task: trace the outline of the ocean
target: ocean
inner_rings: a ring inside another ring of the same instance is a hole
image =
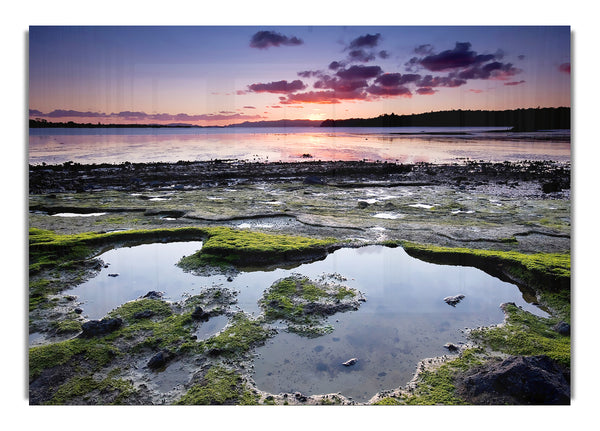
[[[224,160],[229,159],[266,162],[321,161],[339,160],[352,161],[360,160],[405,163],[450,163],[468,160],[494,162],[532,160],[549,160],[568,163],[571,158],[570,130],[557,130],[523,133],[513,133],[501,128],[418,127],[402,128],[336,128],[314,127],[260,128],[30,128],[29,130],[29,164],[61,164],[69,161],[82,164],[117,163],[129,162],[135,163]]]

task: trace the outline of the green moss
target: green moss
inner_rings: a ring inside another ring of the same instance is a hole
[[[120,353],[119,350],[99,339],[82,339],[76,338],[65,341],[46,345],[33,347],[29,349],[29,371],[30,381],[35,378],[45,369],[51,368],[58,365],[64,365],[76,355],[82,355],[83,358],[91,361],[98,366],[102,366],[110,362],[114,356]]]
[[[505,325],[498,327],[485,328],[471,331],[471,337],[494,350],[514,355],[546,355],[560,363],[566,366],[570,366],[570,355],[571,349],[569,336],[563,336],[551,328],[560,321],[556,318],[541,318],[519,308],[512,304],[506,304],[504,308],[507,315]]]
[[[65,383],[58,387],[52,398],[45,404],[54,405],[63,405],[70,404],[81,398],[85,400],[93,400],[94,394],[100,392],[102,393],[113,392],[114,399],[110,404],[123,404],[127,398],[136,392],[132,383],[121,379],[116,379],[110,376],[104,379],[99,381],[90,376],[77,376],[72,378]]]
[[[202,349],[212,355],[235,356],[245,353],[253,347],[263,342],[272,335],[271,331],[263,328],[260,321],[250,319],[243,311],[233,316],[230,326],[227,327],[217,335],[206,340],[200,343]]]
[[[407,397],[403,400],[406,405],[462,405],[467,403],[455,395],[455,386],[453,382],[453,378],[459,371],[463,371],[482,363],[480,356],[481,351],[477,349],[470,349],[465,351],[457,358],[442,365],[436,369],[423,371],[418,378],[418,385],[413,394]]]
[[[201,381],[197,384],[191,387],[186,394],[181,397],[175,404],[182,405],[253,405],[258,403],[259,397],[251,392],[243,382],[241,378],[235,371],[229,370],[221,366],[212,366],[207,372]]]
[[[372,404],[375,405],[403,405],[404,403],[396,398],[392,397],[387,397],[382,399]]]
[[[81,322],[75,320],[69,319],[59,321],[54,323],[53,327],[54,326],[58,334],[72,333],[81,332]]]
[[[137,313],[145,311],[150,311],[153,313],[153,317],[164,318],[173,314],[172,310],[167,302],[159,300],[144,298],[142,298],[137,300],[131,301],[121,305],[116,309],[110,312],[108,316],[112,318],[117,317],[122,318],[125,322],[132,323],[138,321],[134,316]]]

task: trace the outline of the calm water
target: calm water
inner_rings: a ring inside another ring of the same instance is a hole
[[[285,161],[312,160],[302,156],[309,153],[313,160],[376,160],[406,163],[423,162],[437,163],[452,162],[464,158],[489,161],[552,160],[565,162],[570,160],[570,144],[567,131],[556,131],[533,133],[489,133],[493,128],[307,128],[247,128],[119,129],[29,129],[29,163],[34,164],[59,164],[69,161],[84,163],[158,162],[203,161],[214,159],[230,159],[266,161]],[[426,131],[438,133],[449,132],[447,135],[413,135]],[[467,132],[469,135],[453,135],[457,132]]]
[[[403,386],[412,376],[419,360],[447,353],[444,343],[466,341],[460,330],[465,328],[500,323],[504,317],[498,306],[504,302],[513,302],[539,315],[546,314],[526,302],[516,286],[501,281],[473,268],[429,264],[410,257],[400,247],[395,249],[378,246],[338,250],[323,260],[299,266],[291,270],[244,272],[228,282],[224,276],[201,277],[184,272],[174,265],[184,255],[188,255],[202,247],[200,242],[150,244],[111,250],[99,256],[110,265],[92,279],[65,293],[79,296],[85,316],[96,320],[124,302],[138,298],[151,290],[163,291],[167,300],[176,301],[190,294],[199,294],[203,288],[219,285],[239,291],[237,306],[249,313],[259,314],[258,302],[265,289],[278,279],[297,272],[316,280],[322,274],[338,273],[347,278],[346,284],[363,292],[368,299],[358,310],[331,316],[327,321],[336,329],[330,334],[312,340],[282,331],[257,350],[254,378],[259,388],[274,393],[299,391],[306,394],[339,392],[360,401],[366,401],[378,391]],[[200,340],[220,332],[227,322],[223,316],[201,324],[195,331]],[[444,297],[464,293],[465,299],[454,308],[442,301]],[[360,360],[354,367],[344,367],[340,364],[353,356]],[[109,273],[119,273],[118,277],[108,277]]]

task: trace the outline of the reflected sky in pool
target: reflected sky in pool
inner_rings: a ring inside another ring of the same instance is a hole
[[[203,277],[184,272],[175,265],[182,256],[191,254],[202,247],[200,241],[149,244],[111,250],[98,257],[110,265],[95,277],[66,293],[79,296],[86,317],[97,320],[124,302],[138,298],[152,290],[164,292],[164,298],[172,302],[201,292],[203,288],[219,285],[239,291],[237,305],[246,312],[256,315],[260,313],[258,302],[265,289],[278,279],[297,272],[315,280],[324,274],[338,273],[347,279],[344,283],[364,293],[368,300],[358,310],[334,315],[326,321],[336,329],[330,334],[310,339],[282,331],[257,350],[253,377],[259,389],[274,393],[299,391],[306,395],[339,392],[358,401],[366,401],[378,391],[405,385],[411,379],[419,360],[449,353],[443,346],[448,342],[458,343],[466,340],[461,331],[466,328],[499,323],[504,319],[499,305],[504,302],[513,302],[538,315],[546,314],[525,301],[517,286],[499,280],[475,268],[432,264],[408,256],[402,248],[388,248],[381,246],[340,249],[322,260],[287,269],[264,271],[242,272],[229,283],[224,276]],[[197,328],[199,339],[213,335],[225,324],[225,320]],[[465,294],[463,301],[453,307],[444,302],[443,297]],[[356,365],[345,367],[340,364],[353,357],[359,358]]]

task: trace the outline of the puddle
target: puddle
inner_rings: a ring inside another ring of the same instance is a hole
[[[96,217],[108,214],[103,212],[102,212],[100,213],[56,213],[51,216],[58,217]]]
[[[317,281],[324,274],[340,274],[347,279],[342,283],[360,291],[368,298],[359,310],[333,315],[324,323],[334,326],[333,332],[317,338],[306,338],[282,331],[257,350],[253,377],[259,389],[274,393],[301,391],[304,395],[339,392],[358,401],[366,401],[379,391],[405,385],[413,375],[420,359],[448,354],[443,344],[466,342],[462,331],[467,328],[500,323],[504,317],[499,307],[502,302],[513,302],[536,315],[547,316],[543,311],[528,303],[515,285],[503,282],[475,268],[432,264],[412,258],[401,248],[377,246],[337,250],[323,260],[290,268],[265,271],[242,272],[230,281],[224,276],[195,276],[183,271],[174,265],[184,255],[188,255],[201,248],[202,242],[163,243],[111,250],[100,256],[109,266],[92,279],[65,293],[79,296],[84,312],[90,319],[98,319],[122,303],[139,297],[151,290],[162,291],[166,300],[175,301],[200,292],[204,287],[221,286],[238,291],[238,306],[246,312],[257,316],[261,311],[257,304],[265,289],[277,280],[297,272]],[[227,322],[226,316],[216,316],[200,325],[196,332],[198,339],[205,339],[221,331]],[[454,307],[446,304],[443,298],[460,294],[466,297]],[[348,368],[341,364],[351,358],[358,358],[358,362]],[[120,274],[113,278],[107,274]]]
[[[229,320],[227,316],[223,315],[219,315],[211,318],[207,321],[201,323],[195,334],[200,342],[201,341],[209,338],[217,334],[222,331],[227,324]]]

